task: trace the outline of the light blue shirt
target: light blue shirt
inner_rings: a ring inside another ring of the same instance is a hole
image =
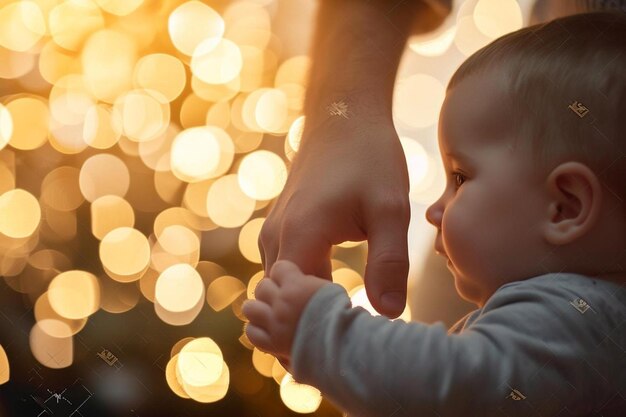
[[[416,322],[392,321],[382,316],[373,317],[361,307],[352,308],[346,291],[338,284],[327,285],[314,294],[304,311],[297,328],[292,353],[293,376],[299,382],[317,387],[326,399],[353,417],[450,416],[484,417],[583,416],[626,417],[626,286],[577,274],[563,272],[547,274],[502,285],[483,307],[468,314],[448,332],[441,321],[431,325]]]

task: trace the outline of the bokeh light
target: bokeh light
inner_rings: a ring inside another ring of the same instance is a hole
[[[257,348],[254,348],[252,354],[252,363],[255,369],[262,375],[266,377],[271,377],[272,373],[273,365],[276,359],[273,355],[263,352]]]
[[[210,84],[224,84],[230,82],[238,76],[241,71],[243,63],[243,59],[242,54],[238,46],[233,42],[227,39],[221,39],[217,43],[212,39],[207,39],[201,42],[193,53],[191,61],[191,68],[194,75],[204,82]]]
[[[118,129],[119,133],[131,140],[137,142],[151,141],[164,133],[169,125],[170,119],[170,108],[168,100],[160,91],[143,89],[145,90],[132,90],[121,95],[116,99],[112,110],[113,126]]]
[[[41,209],[37,200],[33,195],[22,189],[14,189],[6,192],[0,196],[0,233],[11,238],[24,238],[32,235],[36,230],[40,223],[41,217]]]
[[[218,127],[205,126],[187,129],[177,135],[172,145],[171,158],[170,162],[173,173],[180,179],[187,182],[197,182],[224,174],[232,164],[234,152],[234,146],[228,134]]]
[[[31,150],[39,148],[46,143],[48,137],[49,121],[50,115],[47,103],[43,98],[36,96],[22,96],[11,101],[7,104],[6,108],[10,113],[13,123],[13,136],[9,135],[11,146],[17,149],[24,150]],[[2,123],[3,113],[0,108],[0,125],[7,129],[6,121]],[[0,144],[4,136],[0,132]]]
[[[258,240],[260,232],[266,218],[255,218],[245,224],[242,228],[239,235],[239,249],[244,257],[251,262],[259,264],[261,263],[261,257],[258,245]]]
[[[59,315],[68,319],[80,319],[85,318],[94,313],[98,310],[100,303],[100,287],[97,278],[92,274],[86,271],[75,270],[64,272],[56,276],[50,283],[48,290],[48,296],[49,302],[53,310]]]
[[[71,0],[60,3],[50,11],[49,18],[50,32],[56,44],[68,50],[76,51],[82,46],[86,39],[92,33],[100,29],[104,26],[104,17],[98,5],[90,0]]]
[[[139,231],[130,227],[120,227],[111,231],[105,235],[100,243],[99,252],[103,267],[109,276],[114,279],[121,282],[128,282],[138,280],[148,267],[150,259],[150,247],[147,238]]]
[[[91,226],[93,235],[98,239],[101,240],[110,232],[115,229],[123,227],[133,228],[135,221],[135,217],[133,207],[124,199],[118,196],[112,195],[105,195],[95,200],[91,205]]]
[[[449,49],[453,42],[457,30],[456,25],[452,25],[439,33],[416,36],[409,40],[409,46],[412,50],[421,55],[427,57],[434,57],[443,55]]]
[[[206,294],[207,302],[215,311],[219,311],[225,308],[238,298],[242,294],[246,292],[246,288],[245,284],[235,277],[229,276],[223,276],[216,279],[208,285]]]
[[[346,267],[341,267],[333,270],[332,273],[332,278],[333,282],[337,284],[342,286],[348,292],[359,286],[363,285],[363,277],[356,271],[350,268]]]
[[[168,362],[166,368],[166,380],[171,390],[177,395],[182,398],[186,399],[190,398],[188,394],[185,391],[177,375],[178,363],[178,354],[174,354]]]
[[[220,348],[211,338],[205,337],[201,337],[193,340],[188,343],[183,347],[178,355],[178,369],[185,387],[206,387],[218,381],[224,369],[223,355]]]
[[[4,148],[9,141],[10,141],[13,134],[14,126],[13,119],[8,109],[0,103],[0,149]]]
[[[40,200],[49,207],[61,211],[70,211],[75,210],[85,201],[79,187],[79,179],[80,171],[74,167],[68,166],[64,166],[56,169],[47,174],[41,184],[41,195]]]
[[[191,56],[199,45],[206,41],[205,47],[210,50],[210,45],[216,45],[222,37],[224,32],[224,23],[222,17],[209,6],[199,1],[189,1],[180,5],[170,14],[168,24],[169,35],[174,46],[184,54]]]
[[[320,406],[322,399],[321,392],[314,387],[296,382],[291,374],[286,374],[283,379],[280,385],[280,394],[281,398],[287,407],[296,412],[301,413],[311,413],[316,411]]]
[[[204,303],[205,288],[202,279],[197,271],[191,266],[187,264],[177,264],[171,266],[162,272],[156,281],[155,292],[155,311],[160,318],[167,323],[174,325],[182,325],[191,323],[196,317]]]
[[[0,307],[0,325],[8,323],[3,316],[23,326],[23,347],[18,341],[0,348],[0,383],[21,384],[25,368],[70,368],[80,374],[101,360],[93,349],[124,347],[115,353],[124,364],[114,381],[124,381],[148,367],[162,377],[138,380],[154,393],[160,384],[170,396],[143,402],[143,406],[178,406],[174,401],[231,404],[254,397],[280,399],[283,413],[324,413],[319,392],[296,382],[277,359],[254,348],[243,331],[242,302],[253,298],[256,286],[264,276],[258,242],[260,231],[285,184],[290,163],[298,155],[305,128],[304,104],[312,63],[303,34],[307,28],[296,23],[297,2],[269,0],[186,1],[112,0],[0,0],[0,239],[0,281],[10,293]],[[407,162],[411,203],[430,204],[440,195],[446,177],[436,147],[436,124],[448,76],[464,56],[522,24],[520,6],[513,0],[467,0],[458,3],[458,12],[434,32],[409,39],[406,71],[398,72],[392,112]],[[350,292],[353,302],[370,309],[363,287],[367,242],[342,242],[332,247],[332,280]],[[139,397],[140,390],[112,382],[104,375],[95,390],[101,400]],[[119,403],[139,415],[159,414]],[[231,377],[237,395],[228,395]],[[269,389],[280,390],[280,397],[269,395]],[[33,392],[21,392],[16,398],[27,398]]]
[[[35,323],[30,332],[30,348],[33,355],[39,362],[46,367],[54,369],[60,369],[68,367],[73,364],[74,346],[73,337],[54,337],[47,333],[43,328],[50,327],[63,327],[67,325],[62,322],[48,323],[45,319],[40,322]],[[57,330],[60,332],[69,332],[69,330]]]
[[[175,224],[164,227],[156,236],[156,241],[152,247],[151,263],[151,267],[157,271],[161,272],[173,265],[184,263],[193,266],[197,265],[199,258],[200,242],[198,237],[194,231],[189,228],[182,225]]]
[[[287,171],[286,166],[282,159],[277,155],[269,151],[261,150],[250,153],[245,156],[242,160],[238,170],[238,178],[241,189],[247,196],[257,200],[269,200],[279,195],[285,185],[287,177]]]
[[[473,17],[477,28],[485,35],[494,39],[503,35],[521,28],[523,22],[522,15],[519,4],[514,0],[479,0],[474,9]]]
[[[160,54],[150,54],[143,57],[138,61],[134,69],[134,75],[133,79],[136,86],[148,90],[157,91],[170,102],[176,99],[182,92],[186,83],[186,74],[184,65],[180,60],[173,56],[166,54],[158,53]]]
[[[68,338],[76,334],[83,329],[87,322],[87,317],[75,319],[67,318],[62,316],[55,311],[50,303],[49,293],[45,291],[37,300],[35,304],[34,311],[35,318],[40,325],[40,329],[52,337],[61,338]]]
[[[300,116],[293,122],[289,129],[287,137],[288,137],[288,144],[294,151],[298,151],[304,128],[305,116]]]
[[[457,31],[454,39],[454,43],[460,52],[467,56],[472,54],[493,40],[493,38],[484,34],[479,30],[473,17],[471,15],[460,18],[457,24]]]
[[[116,195],[120,197],[124,197],[129,189],[130,183],[130,175],[128,169],[122,160],[113,155],[104,153],[95,155],[86,160],[83,164],[80,171],[79,180],[80,190],[87,201],[92,202],[98,198],[107,195]]]
[[[207,195],[207,211],[210,218],[219,226],[228,228],[239,227],[249,220],[255,208],[255,200],[243,192],[238,179],[238,175],[230,174],[220,178],[213,183]]]
[[[37,3],[29,1],[20,1],[7,3],[0,9],[0,45],[6,48],[16,51],[27,51],[37,43],[46,32],[46,23],[42,12]]]
[[[424,74],[416,74],[400,80],[394,91],[394,106],[397,110],[394,115],[403,123],[413,128],[422,128],[434,125],[437,122],[440,108],[445,96],[445,92],[444,87],[440,81],[430,75]]]
[[[98,5],[105,11],[112,14],[120,16],[125,16],[131,13],[141,6],[144,0],[95,0]]]
[[[121,32],[110,29],[103,29],[91,35],[82,50],[81,60],[84,73],[85,82],[89,90],[94,97],[108,103],[113,103],[120,95],[129,90],[132,85],[132,74],[137,57],[137,47],[133,38]],[[116,48],[109,48],[109,45],[116,45]]]
[[[9,381],[10,377],[10,371],[8,358],[4,349],[1,344],[0,347],[0,385],[1,385]]]

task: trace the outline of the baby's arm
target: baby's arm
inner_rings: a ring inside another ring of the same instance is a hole
[[[304,275],[295,263],[284,260],[275,262],[270,272],[270,276],[262,279],[255,289],[255,299],[246,301],[242,308],[243,313],[250,321],[246,327],[246,334],[250,341],[261,350],[272,354],[277,357],[286,368],[291,372],[290,365],[291,351],[298,323],[302,313],[310,298],[322,287],[331,284],[331,282],[311,275]]]
[[[589,300],[599,313],[583,315],[568,303],[579,292],[593,296],[588,288],[577,288],[568,281],[557,287],[552,280],[508,284],[495,294],[468,329],[457,335],[448,335],[442,323],[430,325],[389,320],[383,317],[372,317],[362,308],[352,308],[344,289],[334,283],[321,288],[302,315],[292,350],[292,373],[297,381],[317,387],[327,399],[351,415],[362,417],[439,416],[506,416],[589,415],[616,395],[616,387],[623,378],[625,356],[618,345],[603,342],[611,330],[605,315],[601,314],[605,295]]]

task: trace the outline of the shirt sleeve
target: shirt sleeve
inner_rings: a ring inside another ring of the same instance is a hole
[[[573,295],[562,288],[523,282],[506,284],[494,294],[475,321],[460,333],[448,335],[442,322],[431,325],[415,322],[391,321],[381,316],[373,317],[361,307],[352,308],[344,288],[336,284],[324,286],[310,300],[299,323],[292,353],[293,376],[297,381],[317,387],[328,400],[351,415],[360,417],[439,416],[479,415],[484,416],[536,416],[555,415],[564,410],[585,415],[597,409],[616,393],[618,380],[623,381],[626,362],[623,347],[607,342],[607,332],[616,331],[618,320],[612,330],[603,321],[600,313],[583,315],[569,303]]]

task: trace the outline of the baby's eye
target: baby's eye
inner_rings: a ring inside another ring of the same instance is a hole
[[[463,174],[457,171],[456,171],[451,174],[455,181],[455,188],[459,189],[458,188],[464,183],[464,181],[466,178]],[[460,183],[459,184],[459,179],[462,179],[462,182]]]

